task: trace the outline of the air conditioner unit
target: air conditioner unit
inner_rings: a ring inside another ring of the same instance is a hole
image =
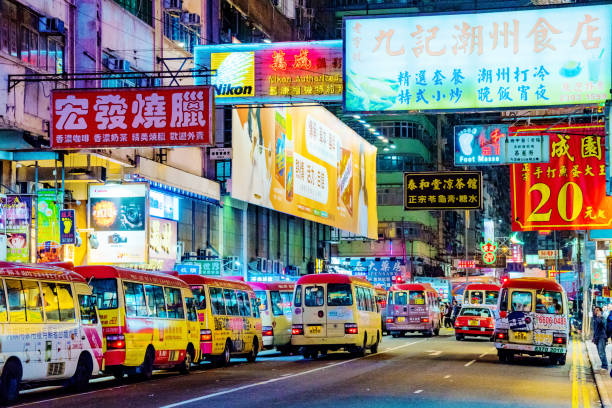
[[[195,13],[183,13],[181,16],[181,23],[182,23],[188,26],[196,26],[200,25],[200,15],[199,15]]]
[[[65,33],[64,23],[61,19],[53,17],[39,17],[39,32],[49,34],[54,34],[61,35]]]
[[[120,59],[117,58],[112,56],[109,56],[107,64],[107,68],[110,70],[115,71],[123,71],[125,72],[130,71],[130,63],[128,60]]]
[[[163,6],[165,10],[166,11],[172,13],[181,13],[183,8],[183,0],[163,0]]]

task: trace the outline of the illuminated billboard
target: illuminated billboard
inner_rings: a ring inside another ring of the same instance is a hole
[[[147,209],[146,202],[148,183],[131,183],[127,184],[107,184],[103,185],[89,184],[88,223],[93,232],[88,237],[88,264],[97,264],[143,263],[147,261]]]
[[[610,98],[611,78],[611,47],[612,5],[546,8],[465,14],[419,15],[404,16],[348,17],[344,20],[345,41],[344,46],[345,110],[354,112],[403,111],[477,110],[600,103]]]
[[[278,107],[272,108],[240,107],[233,110],[232,125],[232,177],[231,196],[235,198],[331,226],[373,239],[377,238],[376,180],[376,148],[363,139],[331,113],[322,107]]]
[[[215,90],[216,104],[230,104],[260,102],[288,102],[341,101],[343,85],[342,74],[342,40],[337,40],[326,41],[205,45],[194,47],[194,62],[197,68],[207,67],[215,72],[211,82]],[[195,77],[196,85],[204,84],[205,78]]]

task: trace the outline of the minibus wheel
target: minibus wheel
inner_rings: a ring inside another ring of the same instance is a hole
[[[506,362],[507,358],[507,354],[506,351],[499,349],[498,348],[497,355],[498,353],[498,358],[500,362]]]
[[[188,349],[187,347],[185,358],[182,363],[178,365],[178,369],[181,374],[189,374],[191,370],[191,365],[194,359],[195,351],[194,353],[193,347],[190,343],[188,347]]]
[[[146,351],[144,360],[139,369],[139,373],[141,378],[145,380],[149,380],[152,376],[155,357],[155,353],[153,347],[149,346]]]
[[[222,355],[218,357],[217,361],[217,365],[222,366],[228,366],[231,360],[231,341],[227,338],[226,342]]]
[[[564,366],[566,363],[566,354],[564,354],[560,356],[558,360],[558,364],[562,366]]]
[[[438,328],[435,328],[433,332],[435,336],[439,336],[440,328],[440,326],[436,327]]]
[[[93,363],[90,355],[86,352],[82,352],[79,358],[75,372],[73,376],[69,380],[67,384],[68,388],[79,391],[87,387],[92,376],[93,368]]]
[[[0,397],[3,403],[7,403],[14,402],[18,398],[20,383],[22,375],[22,369],[20,364],[16,359],[11,359],[5,364],[0,381]]]
[[[255,362],[257,357],[259,347],[257,338],[254,338],[251,352],[247,355],[247,361],[251,363]]]
[[[378,351],[379,344],[380,340],[380,335],[381,334],[377,333],[377,338],[376,343],[375,343],[372,345],[370,350],[372,354],[376,354]]]

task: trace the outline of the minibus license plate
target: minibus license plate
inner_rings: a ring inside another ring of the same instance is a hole
[[[397,317],[397,322],[400,323],[405,321],[405,317]]]
[[[519,342],[524,342],[522,343],[530,342],[531,338],[531,337],[528,332],[512,331],[511,334],[510,340],[512,341]]]
[[[552,334],[540,333],[535,333],[534,336],[535,336],[534,343],[537,345],[552,345]]]
[[[479,321],[477,320],[469,320],[468,323],[469,326],[479,326]]]
[[[319,325],[312,325],[314,326],[309,326],[309,333],[312,334],[321,334],[321,326]]]

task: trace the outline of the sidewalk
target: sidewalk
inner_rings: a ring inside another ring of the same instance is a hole
[[[601,370],[601,365],[596,346],[590,339],[582,341],[586,346],[586,347],[598,390],[603,408],[612,408],[612,401],[609,397],[612,396],[612,379],[609,374],[610,373]],[[611,349],[612,345],[609,344],[606,348],[607,359],[609,363],[608,365],[612,366],[610,363],[612,354]]]

